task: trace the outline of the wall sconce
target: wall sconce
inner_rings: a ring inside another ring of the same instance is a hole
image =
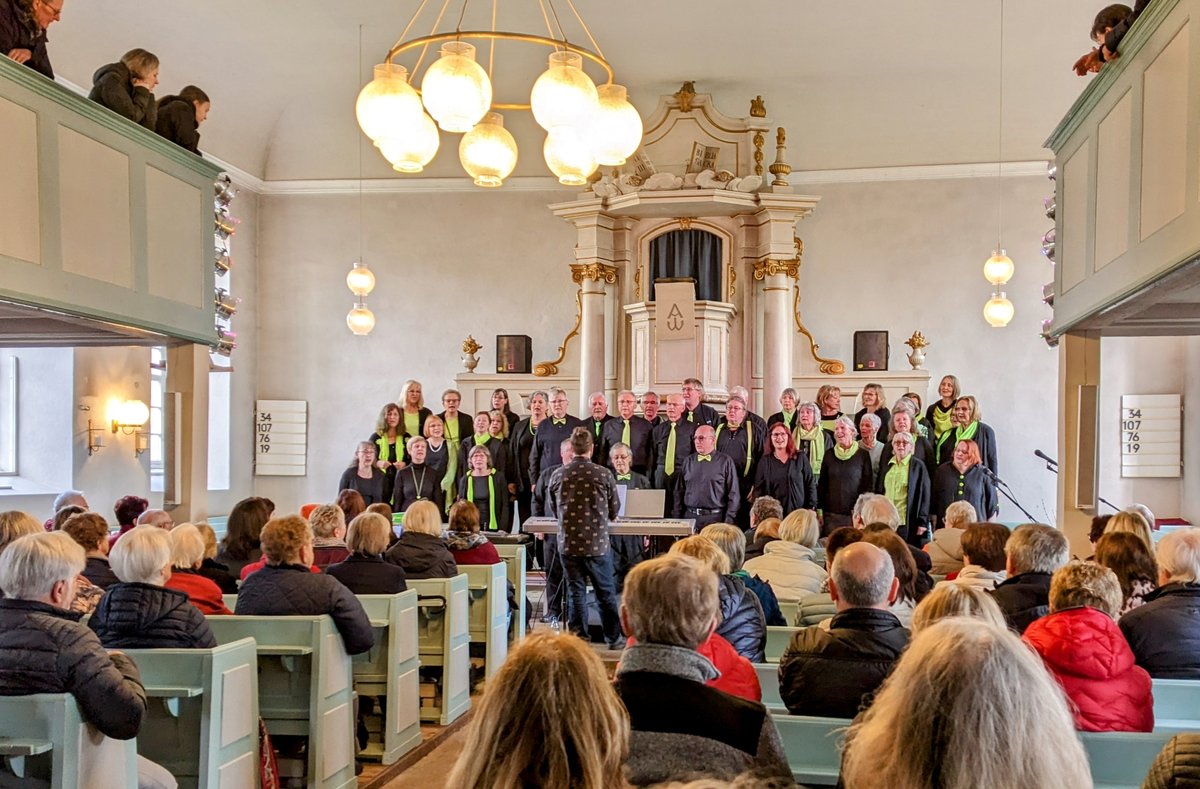
[[[87,430],[87,447],[89,456],[93,455],[105,446],[104,441],[104,427],[93,427],[93,422],[89,418]]]
[[[115,409],[110,409],[109,417],[111,421],[111,429],[114,434],[120,431],[128,435],[133,434],[149,420],[150,414],[148,406],[140,400],[128,400],[118,405]]]

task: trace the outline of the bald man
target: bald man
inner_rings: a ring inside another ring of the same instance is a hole
[[[649,465],[652,427],[650,422],[636,414],[637,399],[632,391],[622,390],[617,397],[618,417],[610,419],[602,428],[600,440],[603,459],[614,471],[616,466],[611,463],[612,450],[619,444],[624,444],[630,456],[630,464],[633,471],[641,475],[650,475]]]
[[[148,525],[152,525],[158,528],[166,530],[172,529],[175,524],[171,515],[165,511],[160,509],[148,509],[139,516],[137,522],[137,526]]]
[[[740,502],[740,492],[737,470],[729,456],[715,451],[715,430],[710,425],[702,425],[696,429],[694,436],[695,453],[684,460],[676,490],[674,513],[675,517],[695,519],[694,532],[710,524],[719,522],[735,523]]]
[[[691,453],[695,426],[683,420],[684,408],[684,400],[682,394],[672,394],[667,397],[666,408],[666,419],[654,427],[651,438],[652,467],[654,471],[652,479],[655,488],[666,489],[666,511],[671,511],[680,470],[686,457]]]
[[[830,594],[837,611],[827,629],[816,625],[799,630],[792,638],[780,661],[780,688],[782,698],[791,714],[853,719],[864,699],[870,697],[885,680],[908,643],[909,633],[889,610],[900,589],[890,556],[879,547],[859,541],[836,552],[829,580]]]

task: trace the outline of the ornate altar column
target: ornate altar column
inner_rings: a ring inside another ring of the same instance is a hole
[[[587,399],[592,393],[606,390],[606,360],[608,353],[605,312],[605,304],[608,299],[608,285],[615,285],[617,278],[617,269],[613,266],[597,262],[584,264],[572,264],[572,279],[580,285],[580,308],[581,312],[580,331],[580,386],[578,414],[587,413]]]
[[[792,330],[792,307],[790,300],[793,290],[793,281],[798,277],[798,260],[778,260],[768,259],[756,263],[754,267],[754,280],[762,283],[761,290],[764,306],[763,345],[763,404],[773,403],[783,389],[791,386]]]

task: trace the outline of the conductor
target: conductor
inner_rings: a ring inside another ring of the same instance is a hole
[[[610,649],[619,649],[623,646],[608,529],[610,519],[615,518],[619,511],[619,499],[616,484],[611,471],[590,461],[593,448],[593,436],[586,427],[576,427],[569,436],[574,457],[562,470],[558,504],[559,545],[568,589],[568,622],[570,631],[588,640],[586,584],[591,580],[600,610],[604,638]]]

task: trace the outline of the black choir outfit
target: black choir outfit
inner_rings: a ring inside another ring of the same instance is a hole
[[[610,415],[606,414],[598,420],[589,415],[584,421],[584,426],[588,428],[592,435],[593,441],[593,450],[591,458],[592,462],[601,465],[607,465],[608,461],[607,455],[603,454],[602,433],[605,426],[615,418]]]
[[[565,607],[565,587],[562,561],[558,546],[558,538],[556,533],[549,533],[540,538],[545,584],[543,620],[562,620]],[[562,467],[561,462],[558,466],[547,469],[538,476],[534,486],[531,498],[531,517],[541,517],[558,518],[558,499],[561,482]]]
[[[928,438],[913,432],[914,443],[912,457],[924,464],[931,480],[939,465],[933,443]],[[887,469],[894,454],[893,448],[890,442],[884,442],[879,462],[879,469]]]
[[[423,407],[418,408],[417,421],[417,432],[412,432],[409,422],[410,415],[404,410],[404,406],[400,406],[400,418],[399,430],[409,437],[419,435],[424,437],[424,429],[426,421],[433,414],[429,408]],[[443,421],[445,421],[444,413],[443,415]]]
[[[930,539],[932,530],[929,523],[929,516],[932,487],[929,474],[924,464],[909,456],[907,465],[905,505],[903,509],[897,506],[902,525],[896,532],[911,545],[921,549]],[[889,473],[897,464],[889,460],[889,466],[881,463],[875,484],[875,492],[886,496],[895,504],[894,492],[888,489],[887,481]],[[917,533],[922,526],[926,531],[922,534]]]
[[[442,411],[439,415],[445,425],[445,436],[446,440],[461,442],[473,434],[474,430],[474,418],[459,410],[454,418],[448,417],[446,412]],[[457,426],[457,435],[452,435],[452,423]],[[402,410],[402,423],[404,415]]]
[[[707,425],[715,428],[720,420],[720,415],[711,407],[701,402],[693,410],[685,410],[683,416],[683,420],[696,427]]]
[[[826,414],[822,412],[819,417],[818,421],[822,428],[831,434],[833,433],[836,425],[836,420],[845,415],[840,410],[832,414]]]
[[[666,489],[666,507],[670,510],[674,498],[675,488],[684,459],[694,451],[693,442],[695,426],[682,419],[674,424],[667,420],[653,428],[651,440],[651,457],[653,469],[652,483],[655,488]],[[667,451],[671,441],[674,432],[674,451],[669,459]],[[671,467],[668,472],[668,459]]]
[[[823,467],[824,457],[831,453],[836,443],[833,434],[828,431],[822,429],[819,434],[822,438],[824,445],[821,454],[821,461],[820,465],[814,464],[812,458],[811,445],[814,439],[803,439],[799,437],[798,430],[798,426],[793,434],[795,443],[798,451],[809,459],[810,465],[815,476],[819,476]]]
[[[940,399],[930,405],[925,412],[925,420],[930,432],[929,438],[934,442],[940,437],[941,433],[952,429],[951,416],[955,402],[951,402],[949,406],[943,406]]]
[[[458,499],[473,501],[479,510],[481,530],[510,532],[511,528],[511,510],[506,477],[501,469],[492,469],[490,474],[482,476],[475,476],[469,472],[458,481]],[[492,517],[493,511],[495,515],[494,521]]]
[[[793,431],[799,426],[798,415],[798,411],[792,411],[789,415],[781,410],[771,415],[767,421],[767,428],[776,423],[784,423],[789,429]]]
[[[754,482],[758,462],[762,453],[765,438],[762,430],[752,422],[744,421],[735,430],[723,420],[716,428],[716,451],[727,455],[733,460],[738,480],[740,497],[737,520],[732,522],[744,529],[749,527],[749,515],[750,503],[748,497]]]
[[[357,464],[346,469],[341,476],[339,483],[338,493],[349,488],[359,492],[368,506],[375,503],[389,503],[391,496],[391,489],[386,487],[387,478],[383,471],[373,466],[371,467],[372,474],[370,478],[359,477]]]
[[[754,412],[747,410],[746,413],[745,421],[752,424],[765,436],[768,425],[766,419]]]
[[[568,414],[560,420],[548,415],[539,425],[529,459],[530,479],[536,479],[544,470],[561,465],[561,443],[569,438],[574,428],[587,425],[581,420]]]
[[[641,417],[634,415],[628,422],[629,442],[624,441],[627,420],[621,417],[615,417],[606,422],[601,432],[601,464],[611,467],[610,452],[617,443],[628,443],[632,457],[631,466],[632,470],[641,475],[646,475],[650,472],[651,438],[653,427],[650,422]]]
[[[385,461],[391,463],[403,462],[406,460],[405,445],[406,438],[403,432],[403,425],[399,425],[395,438],[374,431],[368,440],[376,447],[376,455],[377,461]],[[391,491],[395,485],[396,469],[390,465],[384,472],[386,477],[385,484],[385,491]]]
[[[517,425],[522,419],[518,414],[510,410],[504,410],[502,412],[508,424],[508,428],[509,436],[511,436]]]
[[[470,437],[464,440],[459,450],[457,472],[458,480],[470,472],[469,453],[475,446],[480,445],[488,450],[491,467],[503,472],[507,479],[513,479],[514,475],[511,470],[511,456],[508,441],[488,434],[486,441],[480,441],[476,435],[472,433]]]
[[[836,448],[825,452],[821,474],[818,479],[818,503],[824,514],[822,530],[824,536],[838,527],[851,525],[853,508],[860,494],[872,492],[874,488],[874,479],[870,454],[855,445],[855,451],[846,461],[837,457]]]
[[[441,486],[441,478],[435,469],[426,463],[420,464],[411,463],[396,473],[392,499],[394,512],[404,512],[412,504],[420,500],[431,500],[438,508],[440,513],[444,511],[444,492]]]
[[[945,463],[938,467],[933,477],[932,486],[932,500],[930,514],[938,519],[939,524],[944,522],[946,511],[950,504],[956,501],[968,501],[973,505],[981,522],[989,520],[998,513],[999,505],[995,486],[984,469],[977,464],[968,469],[966,474],[960,474],[957,468],[951,463]]]
[[[941,437],[937,446],[937,456],[939,464],[952,461],[954,450],[958,442],[962,440],[972,440],[976,442],[983,464],[994,473],[998,475],[997,444],[993,429],[985,423],[978,422],[974,433],[963,438],[964,428],[958,427],[953,428]]]
[[[674,517],[695,519],[694,533],[713,522],[735,523],[740,500],[737,472],[732,460],[725,454],[715,451],[710,455],[692,454],[685,458],[677,476],[673,509]]]
[[[611,535],[610,539],[614,568],[614,577],[618,593],[622,591],[625,577],[634,566],[647,558],[644,537],[636,535]],[[630,474],[624,475],[613,472],[618,487],[624,487],[628,490],[642,490],[651,488],[649,478],[632,470]]]
[[[522,523],[530,516],[532,493],[536,478],[530,479],[529,460],[538,427],[532,423],[532,417],[525,417],[517,422],[510,432],[509,440],[511,459],[513,466],[513,477],[509,480],[517,486],[516,500],[518,507],[518,520]]]
[[[772,453],[761,457],[758,463],[753,485],[754,497],[769,496],[778,500],[782,506],[785,515],[797,509],[818,509],[817,481],[806,453],[797,451],[786,463],[781,461]]]
[[[885,408],[880,408],[872,413],[880,420],[881,424],[875,440],[887,444],[890,426],[891,414],[889,410]],[[868,413],[867,408],[862,408],[854,416],[855,429],[859,429],[862,417]],[[861,429],[858,434],[861,436]]]

